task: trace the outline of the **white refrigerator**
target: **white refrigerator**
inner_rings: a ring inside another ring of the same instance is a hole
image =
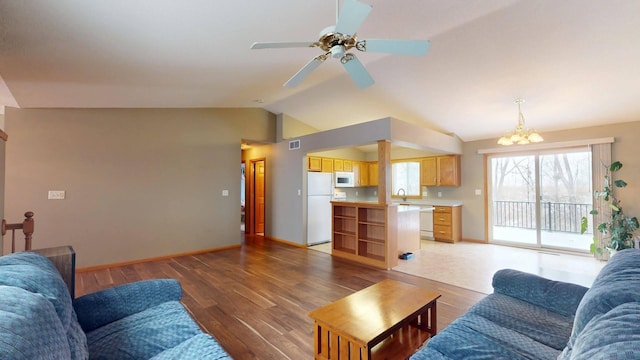
[[[331,202],[333,191],[333,173],[312,172],[308,172],[307,187],[307,245],[312,245],[331,241]]]

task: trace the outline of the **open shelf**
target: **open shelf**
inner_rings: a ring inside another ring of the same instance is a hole
[[[358,208],[358,221],[364,223],[380,224],[384,226],[386,223],[385,208]]]
[[[333,213],[334,217],[339,217],[356,219],[356,207],[354,206],[335,206],[333,210],[334,211]]]
[[[356,240],[355,235],[349,235],[334,233],[333,242],[332,242],[334,250],[340,251],[352,254],[356,254]]]
[[[389,235],[390,227],[395,231],[397,212],[397,205],[390,208],[394,211],[389,212],[389,205],[366,203],[333,202],[333,243],[332,254],[341,257],[378,267],[389,269],[397,264],[397,241],[395,235]],[[388,214],[393,214],[390,218]]]
[[[386,236],[386,228],[384,224],[358,223],[358,238],[364,240],[380,242],[384,243]]]
[[[381,261],[385,261],[386,257],[385,245],[384,243],[374,242],[363,240],[358,240],[358,255],[368,258]]]

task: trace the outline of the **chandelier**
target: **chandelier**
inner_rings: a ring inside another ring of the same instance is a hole
[[[525,144],[541,142],[543,141],[543,138],[534,130],[524,128],[524,117],[521,111],[521,104],[526,100],[522,99],[516,99],[515,101],[518,105],[518,123],[514,132],[509,132],[500,138],[497,143],[500,145],[504,145],[506,146],[516,144]]]

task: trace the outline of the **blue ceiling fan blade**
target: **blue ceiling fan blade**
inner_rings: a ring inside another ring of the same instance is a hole
[[[344,0],[344,2],[336,23],[335,32],[337,32],[346,35],[353,35],[364,21],[372,9],[371,5],[362,3],[355,0]]]
[[[252,49],[280,48],[288,48],[309,47],[313,47],[317,46],[315,42],[255,42],[249,47]]]
[[[291,88],[295,87],[301,82],[314,70],[319,66],[325,61],[328,55],[324,54],[314,58],[310,61],[304,66],[286,82],[282,85]]]
[[[362,40],[357,42],[356,48],[361,51],[411,55],[422,56],[426,54],[430,46],[430,42],[427,40],[403,40],[381,39],[368,39],[366,40]]]
[[[374,84],[374,81],[361,62],[357,58],[355,55],[348,53],[342,57],[341,62],[351,77],[358,86],[360,88],[365,88]]]

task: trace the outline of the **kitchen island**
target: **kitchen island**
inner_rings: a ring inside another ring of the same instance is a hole
[[[376,202],[366,202],[332,201],[332,255],[389,270],[398,264],[398,254],[405,252],[412,252],[420,249],[420,207],[394,204],[380,204]]]

